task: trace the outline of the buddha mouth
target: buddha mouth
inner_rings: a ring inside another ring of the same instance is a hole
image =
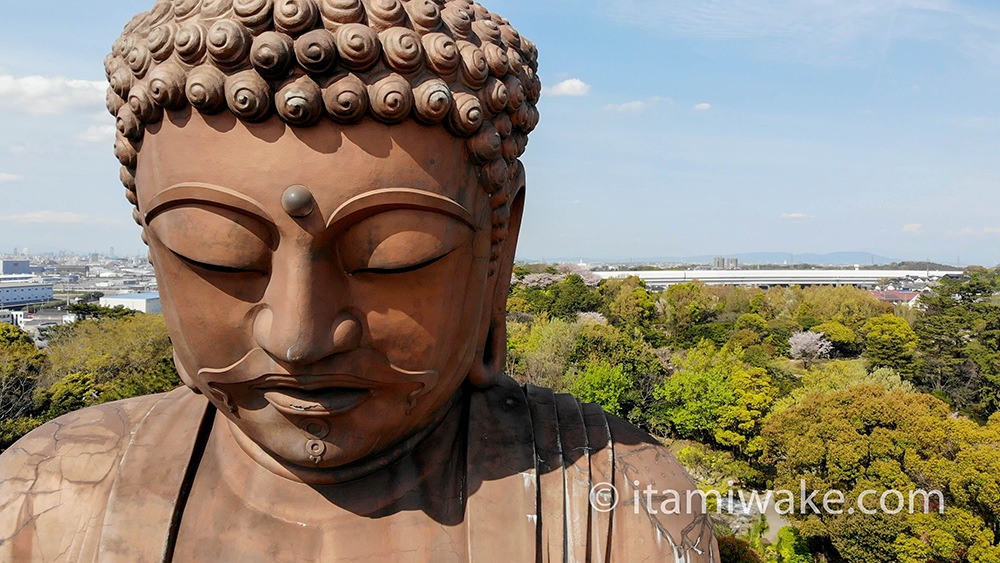
[[[351,377],[317,377],[299,378],[280,376],[269,378],[254,387],[263,393],[264,399],[279,411],[285,414],[301,416],[325,416],[341,414],[354,409],[372,395],[371,383]]]

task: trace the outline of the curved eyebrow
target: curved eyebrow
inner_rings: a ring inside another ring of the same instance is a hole
[[[143,215],[146,223],[167,208],[187,203],[196,203],[214,205],[232,209],[252,215],[272,227],[274,226],[274,221],[258,202],[236,191],[211,184],[195,182],[187,182],[168,187],[154,196],[150,202],[150,209]]]
[[[344,203],[334,211],[327,223],[327,229],[343,223],[352,223],[379,213],[395,209],[411,209],[431,211],[448,215],[464,223],[471,228],[476,229],[471,212],[454,200],[436,193],[414,188],[392,187],[370,191],[350,199]]]

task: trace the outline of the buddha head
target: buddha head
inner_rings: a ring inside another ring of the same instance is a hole
[[[116,155],[122,164],[121,178],[155,268],[178,371],[186,384],[207,397],[225,416],[243,450],[293,478],[344,480],[401,456],[451,410],[467,386],[490,386],[502,371],[505,343],[504,312],[523,200],[524,172],[519,158],[538,119],[537,50],[502,18],[467,0],[161,0],[129,23],[106,60],[109,111],[117,117]]]

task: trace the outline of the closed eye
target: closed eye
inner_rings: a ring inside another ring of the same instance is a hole
[[[250,268],[244,269],[206,263],[197,261],[182,255],[176,252],[170,251],[177,257],[187,264],[196,268],[219,274],[238,274],[255,273],[259,274],[266,273],[256,269]]]
[[[450,251],[437,257],[418,264],[396,268],[364,268],[351,272],[351,275],[362,274],[398,274],[407,273],[427,267],[443,259],[454,251]]]

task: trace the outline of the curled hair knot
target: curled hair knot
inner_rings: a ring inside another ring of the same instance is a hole
[[[407,17],[403,6],[399,0],[368,0],[365,4],[369,24],[375,31],[380,32],[397,26],[401,26],[405,24]]]
[[[451,77],[457,70],[461,62],[461,58],[457,43],[445,33],[427,33],[421,38],[426,54],[428,64],[435,73],[442,77]]]
[[[508,93],[507,111],[513,114],[525,103],[525,96],[523,87],[520,80],[514,76],[507,76],[504,82]]]
[[[137,202],[133,201],[135,194],[135,169],[122,166],[120,169],[120,180],[127,189],[126,192],[127,192],[126,196],[133,205],[137,205]],[[130,192],[132,197],[128,197]]]
[[[325,27],[331,31],[335,31],[342,25],[354,23],[360,23],[364,21],[365,13],[364,8],[359,0],[320,0],[320,12]]]
[[[116,115],[121,108],[126,103],[124,99],[116,93],[113,89],[109,87],[106,94],[106,107],[111,115]]]
[[[375,31],[365,25],[353,23],[343,25],[336,31],[336,41],[339,54],[344,66],[352,70],[364,70],[375,64],[379,57],[381,50],[381,44]]]
[[[323,113],[323,97],[319,86],[309,76],[300,76],[284,83],[277,92],[275,101],[278,114],[285,121],[293,125],[302,126],[312,125]]]
[[[448,115],[451,109],[453,101],[451,89],[444,81],[436,78],[423,82],[414,89],[415,107],[415,118],[424,124],[432,125],[442,122]]]
[[[254,33],[259,33],[268,29],[272,24],[273,4],[273,0],[233,0],[233,10],[236,17],[241,23]]]
[[[413,106],[413,93],[409,83],[400,75],[391,73],[369,86],[369,95],[372,113],[376,119],[388,124],[400,123],[408,117]]]
[[[175,63],[169,62],[158,66],[150,72],[149,91],[154,103],[161,107],[169,109],[176,109],[182,107],[187,101],[184,94],[186,78],[185,72]]]
[[[491,195],[495,194],[506,186],[508,182],[508,167],[507,162],[503,159],[498,158],[488,163],[481,168],[480,178],[485,189]]]
[[[406,28],[394,27],[384,31],[379,34],[386,61],[392,69],[404,74],[409,74],[419,69],[424,61],[424,53],[421,38],[416,32]]]
[[[364,83],[354,74],[344,74],[331,80],[323,90],[323,101],[327,112],[334,121],[345,124],[355,122],[361,119],[368,110],[369,105],[367,89]]]
[[[147,37],[146,43],[153,59],[159,62],[166,60],[173,53],[174,47],[174,37],[176,30],[176,26],[171,23],[167,23],[153,28]]]
[[[123,66],[119,66],[112,74],[109,80],[110,87],[116,94],[126,99],[135,79],[133,74],[128,69]]]
[[[142,121],[146,123],[156,123],[162,116],[162,108],[156,105],[153,100],[146,85],[142,83],[138,83],[131,88],[127,100],[127,105],[136,116]]]
[[[414,28],[421,33],[428,33],[440,27],[441,23],[440,9],[436,3],[432,0],[406,0],[404,7]]]
[[[226,77],[220,70],[212,66],[205,65],[193,69],[188,75],[185,87],[185,93],[188,100],[195,109],[206,114],[212,114],[220,112],[227,106],[226,101],[225,87]]]
[[[509,57],[504,49],[494,44],[488,43],[484,45],[484,53],[492,75],[498,78],[503,78],[509,71]]]
[[[247,70],[227,77],[225,81],[225,99],[230,110],[238,116],[251,122],[261,121],[268,115],[271,105],[270,88],[267,82],[255,71]]]
[[[194,65],[200,63],[204,56],[206,51],[205,37],[207,32],[202,24],[195,22],[188,22],[181,27],[177,32],[175,36],[175,49],[178,55],[184,62]]]
[[[487,81],[484,89],[482,93],[485,105],[491,113],[497,114],[503,111],[507,106],[509,99],[508,91],[506,85],[501,81],[494,77],[490,77]]]
[[[335,36],[327,29],[315,29],[304,34],[295,40],[294,47],[295,56],[300,66],[309,72],[317,74],[323,74],[330,70],[335,64],[337,60],[337,52]]]
[[[177,20],[182,20],[192,16],[196,13],[196,11],[202,0],[173,0],[173,9],[174,15]]]
[[[139,44],[134,46],[127,55],[125,60],[128,67],[138,79],[142,79],[146,74],[149,69],[152,62],[152,57],[148,48],[144,45]]]
[[[229,10],[233,8],[233,0],[203,0],[200,10],[200,17],[203,19],[212,19],[217,18]]]
[[[481,40],[484,45],[488,43],[499,46],[501,39],[501,32],[496,23],[488,19],[478,19],[472,23],[472,30]]]
[[[441,18],[456,39],[469,40],[472,35],[472,19],[468,11],[459,7],[450,4],[441,11]]]
[[[517,50],[521,48],[521,38],[519,33],[510,24],[503,24],[499,26],[502,41],[510,48]]]
[[[298,35],[316,26],[320,12],[313,0],[277,0],[273,10],[274,25],[276,30],[291,35]]]
[[[115,155],[119,162],[124,166],[135,169],[137,162],[137,153],[133,145],[122,135],[119,134],[116,137],[116,141],[114,149]]]
[[[238,22],[231,20],[217,20],[210,28],[207,35],[207,49],[212,60],[221,67],[230,69],[239,67],[244,63],[249,52],[251,43],[251,37],[248,31]]]
[[[502,139],[495,127],[487,122],[482,125],[477,133],[467,141],[467,145],[470,155],[477,164],[485,164],[498,158],[500,154]]]
[[[285,77],[290,73],[295,59],[293,54],[294,48],[293,40],[288,35],[274,31],[266,31],[254,38],[250,52],[250,61],[259,74],[267,78],[278,79]]]
[[[449,118],[446,124],[453,133],[461,137],[468,137],[475,133],[483,123],[484,117],[480,100],[474,95],[464,92],[459,92],[454,94],[454,104],[449,114]]]
[[[489,67],[484,52],[473,44],[468,42],[458,42],[461,59],[460,72],[462,82],[471,88],[477,89],[483,86],[489,73]]]
[[[116,118],[116,128],[119,133],[126,138],[132,141],[138,142],[142,138],[144,127],[138,118],[128,105],[124,105],[118,110]]]

